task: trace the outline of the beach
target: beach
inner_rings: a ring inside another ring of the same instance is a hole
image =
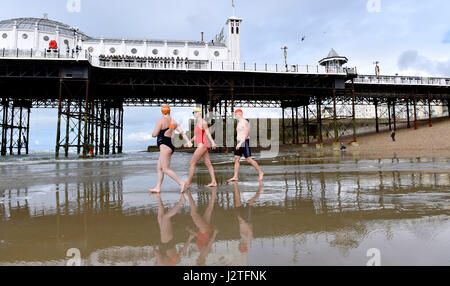
[[[186,227],[197,228],[191,212],[194,206],[201,216],[212,203],[212,228],[218,231],[204,265],[365,265],[367,249],[377,246],[383,255],[383,265],[450,265],[450,261],[445,254],[449,252],[450,186],[450,161],[446,158],[425,157],[404,159],[400,158],[372,159],[362,158],[348,152],[323,152],[318,154],[296,151],[282,152],[274,158],[261,158],[256,153],[255,158],[265,173],[264,186],[258,184],[256,171],[244,162],[241,167],[239,184],[230,184],[225,181],[232,176],[233,159],[231,154],[215,154],[211,156],[219,186],[214,189],[205,187],[211,181],[206,167],[200,162],[190,190],[193,201],[183,203],[171,220],[174,245],[179,252],[189,237]],[[156,251],[162,249],[158,213],[163,205],[165,212],[176,206],[180,199],[179,187],[168,177],[164,179],[160,205],[157,197],[150,195],[149,190],[156,182],[157,153],[133,152],[88,160],[75,158],[55,160],[40,154],[4,159],[0,163],[0,265],[66,265],[68,261],[67,251],[74,248],[80,251],[83,265],[160,265]],[[201,252],[195,239],[177,261],[177,265],[198,265]],[[187,179],[190,153],[174,152],[172,169],[183,179]],[[240,218],[250,227],[252,239],[247,242],[245,253],[239,249],[243,240]],[[244,209],[238,206],[239,199]]]

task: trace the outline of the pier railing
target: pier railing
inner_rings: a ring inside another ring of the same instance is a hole
[[[327,68],[322,66],[306,65],[294,65],[272,64],[242,63],[237,63],[226,61],[206,61],[184,60],[179,61],[175,60],[153,59],[154,58],[119,59],[103,58],[92,56],[90,60],[92,65],[107,68],[141,69],[153,69],[157,70],[161,69],[168,70],[193,70],[216,71],[240,71],[259,72],[282,73],[320,74],[345,74],[349,73],[356,74],[356,68]]]
[[[93,56],[86,50],[80,51],[76,51],[60,49],[44,49],[40,50],[28,49],[0,49],[0,58],[40,59],[67,59],[88,60],[94,66],[104,68],[137,69],[162,70],[192,70],[215,71],[240,71],[257,72],[280,73],[317,74],[338,74],[342,75],[349,74],[356,74],[356,68],[347,68],[339,67],[333,68],[316,65],[297,65],[245,63],[236,63],[228,61],[201,61],[189,59],[179,59],[181,60],[144,57],[103,57]]]
[[[450,86],[450,78],[428,77],[404,76],[385,76],[365,75],[360,75],[354,79],[354,83],[369,84],[373,84],[396,85],[417,85],[438,86]]]
[[[28,58],[33,59],[31,58],[42,59],[79,59],[90,60],[91,56],[87,51],[76,51],[68,50],[70,51],[59,49],[43,49],[39,50],[29,49],[8,49],[2,48],[4,49],[0,49],[0,58]]]

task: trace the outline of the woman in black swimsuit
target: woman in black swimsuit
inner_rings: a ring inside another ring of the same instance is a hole
[[[170,165],[171,157],[173,153],[175,148],[173,145],[171,140],[175,130],[177,130],[183,137],[186,142],[186,146],[191,147],[192,144],[185,134],[181,127],[170,117],[170,110],[169,106],[165,105],[162,108],[163,117],[159,119],[154,130],[152,134],[153,137],[157,137],[157,144],[159,148],[160,152],[160,156],[158,162],[157,168],[158,174],[158,181],[156,187],[150,190],[150,191],[155,193],[159,193],[164,178],[164,174],[168,175],[179,184],[181,189],[180,192],[184,192],[185,183],[179,179],[175,173],[170,169]]]

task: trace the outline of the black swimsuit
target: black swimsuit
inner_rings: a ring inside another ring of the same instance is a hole
[[[157,145],[159,149],[161,144],[168,146],[172,150],[172,154],[173,154],[175,150],[175,146],[172,143],[172,138],[170,137],[165,136],[164,133],[170,129],[168,128],[165,129],[160,131],[158,136],[157,139]]]

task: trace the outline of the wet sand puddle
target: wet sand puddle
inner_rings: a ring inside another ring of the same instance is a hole
[[[450,163],[448,159],[429,158],[368,160],[334,155],[306,158],[293,153],[283,153],[275,159],[258,159],[265,173],[264,186],[258,184],[256,172],[248,165],[242,164],[239,184],[227,184],[225,180],[232,176],[232,161],[229,155],[214,155],[213,162],[219,184],[216,190],[205,188],[210,179],[206,168],[200,163],[190,191],[181,197],[174,182],[166,176],[161,196],[149,196],[148,189],[154,186],[156,178],[154,153],[86,161],[76,159],[50,162],[37,160],[0,165],[0,265],[65,265],[73,255],[67,256],[69,249],[79,249],[82,265],[365,265],[369,261],[368,250],[374,248],[380,251],[382,265],[450,265],[450,202]],[[171,165],[180,177],[186,178],[190,154],[177,154]]]

